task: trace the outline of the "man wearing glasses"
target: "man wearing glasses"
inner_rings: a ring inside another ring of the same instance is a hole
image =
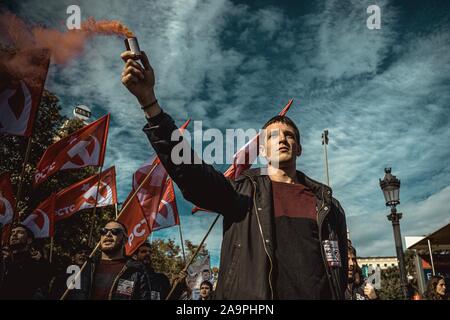
[[[95,261],[90,261],[81,275],[81,289],[72,289],[68,299],[85,300],[150,300],[150,290],[146,272],[143,264],[139,262],[125,257],[124,252],[124,248],[127,234],[125,226],[118,222],[114,221],[109,221],[100,231],[101,236],[100,243],[101,258]]]

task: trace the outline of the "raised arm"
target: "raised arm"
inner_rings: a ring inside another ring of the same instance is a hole
[[[132,94],[136,96],[146,116],[148,123],[143,129],[147,135],[160,160],[170,176],[180,188],[185,198],[199,207],[224,214],[228,212],[236,212],[243,207],[239,204],[246,201],[239,196],[232,186],[230,181],[225,178],[222,173],[217,171],[210,165],[194,160],[195,154],[189,145],[187,149],[190,153],[189,157],[190,161],[179,163],[172,158],[172,150],[180,143],[187,143],[181,139],[172,142],[172,133],[178,130],[170,116],[163,112],[157,100],[154,92],[155,80],[155,74],[145,53],[141,55],[142,66],[136,61],[139,57],[128,51],[124,51],[121,56],[125,63],[124,69],[122,73],[122,82]]]

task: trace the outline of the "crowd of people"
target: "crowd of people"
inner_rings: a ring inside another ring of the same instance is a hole
[[[8,247],[3,248],[0,285],[0,299],[36,299],[113,300],[162,300],[166,299],[189,300],[193,298],[192,289],[199,290],[201,300],[215,299],[222,300],[289,300],[294,299],[331,300],[377,300],[380,294],[370,283],[366,283],[356,259],[356,251],[347,238],[347,227],[345,213],[330,187],[311,178],[297,168],[297,160],[303,153],[300,131],[293,120],[281,114],[269,119],[264,125],[259,141],[259,154],[267,160],[267,168],[242,169],[239,176],[229,179],[211,165],[200,160],[182,136],[174,140],[173,133],[179,131],[174,121],[160,106],[154,91],[155,75],[146,54],[126,51],[121,56],[125,63],[121,81],[140,103],[147,123],[143,129],[158,158],[170,177],[178,186],[186,199],[198,207],[221,214],[223,218],[223,235],[218,279],[214,286],[206,279],[195,289],[184,270],[171,283],[165,274],[154,272],[151,259],[151,245],[143,244],[132,257],[126,257],[124,248],[128,233],[125,226],[116,221],[110,221],[101,229],[100,252],[94,257],[88,257],[89,248],[81,247],[73,253],[73,265],[83,269],[68,276],[64,273],[54,275],[45,256],[35,249],[33,234],[23,225],[16,225],[12,230]],[[445,279],[432,276],[424,298],[430,299],[447,299]],[[182,144],[182,163],[172,157],[178,148]],[[209,276],[211,270],[203,270]]]
[[[99,253],[92,258],[88,258],[92,249],[86,246],[79,246],[72,254],[72,260],[67,269],[56,272],[43,254],[34,248],[34,234],[25,226],[20,224],[13,226],[10,237],[9,246],[3,246],[0,274],[0,299],[37,299],[98,300],[166,300],[173,284],[175,287],[170,299],[189,299],[191,289],[187,284],[187,273],[183,272],[171,284],[166,274],[155,272],[152,265],[150,244],[146,242],[140,246],[132,257],[125,257],[126,228],[120,223],[116,221],[109,221],[100,231],[101,236],[100,241]],[[200,286],[200,296],[202,300],[209,299],[213,287],[211,282],[204,280]]]
[[[81,246],[72,252],[71,263],[75,268],[68,272],[55,273],[51,265],[47,260],[44,254],[34,248],[34,235],[26,226],[16,225],[11,232],[9,246],[2,247],[2,258],[0,280],[0,299],[6,300],[15,299],[46,299],[55,300],[63,298],[69,300],[165,300],[171,290],[170,300],[191,300],[192,287],[188,281],[188,275],[184,270],[170,283],[169,278],[163,273],[156,273],[152,265],[150,243],[146,242],[139,247],[133,257],[126,257],[124,248],[126,236],[126,230],[123,225],[115,221],[109,221],[100,231],[101,236],[99,254],[92,258],[88,258],[92,250],[87,246]],[[364,282],[362,271],[357,261],[355,249],[349,241],[348,252],[348,283],[345,294],[345,300],[378,300],[379,296],[376,289],[369,283]],[[422,299],[433,300],[448,300],[444,276],[432,276]],[[203,280],[199,286],[200,300],[209,300],[213,298],[213,284],[208,280]],[[202,270],[206,274],[210,274],[210,270]],[[84,269],[79,272],[85,263]]]

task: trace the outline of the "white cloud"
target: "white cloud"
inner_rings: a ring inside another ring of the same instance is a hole
[[[392,166],[394,174],[402,180],[402,209],[406,213],[401,225],[405,232],[427,232],[425,223],[417,212],[426,212],[430,228],[435,228],[445,217],[445,199],[450,173],[448,166],[450,133],[448,109],[450,94],[448,87],[450,76],[450,26],[444,21],[421,33],[402,27],[399,21],[406,15],[391,1],[377,1],[382,10],[382,30],[366,29],[367,7],[372,1],[329,1],[316,3],[316,10],[302,16],[294,16],[278,4],[257,10],[225,0],[211,1],[150,1],[145,3],[132,1],[81,1],[82,14],[100,19],[120,19],[135,31],[142,47],[149,55],[157,75],[157,95],[162,105],[181,125],[187,117],[203,121],[204,127],[233,128],[258,128],[293,96],[296,100],[289,114],[300,125],[304,152],[297,166],[315,179],[323,180],[321,132],[326,127],[330,132],[329,160],[332,187],[347,213],[352,233],[360,253],[381,255],[393,253],[392,231],[386,217],[382,194],[378,184],[385,166]],[[132,172],[148,159],[153,152],[141,130],[144,120],[135,100],[120,83],[122,40],[112,37],[99,37],[91,40],[83,55],[64,68],[51,66],[47,87],[62,98],[64,113],[69,114],[75,104],[92,105],[96,116],[108,111],[112,113],[106,165],[116,164],[121,200],[129,193]],[[49,1],[39,6],[32,1],[22,1],[19,6],[21,14],[50,26],[59,26],[66,16],[65,10],[70,1]],[[182,206],[186,222],[186,238],[198,239],[207,229],[211,218],[190,217],[188,204],[183,202]],[[218,252],[221,240],[221,228],[216,228],[209,247]],[[168,229],[160,234],[177,236],[177,229]],[[431,209],[432,202],[425,199],[435,199],[436,207]]]
[[[450,201],[450,187],[447,187],[434,194],[422,201],[416,202],[412,201],[398,206],[398,212],[402,212],[403,216],[400,221],[402,237],[409,236],[423,236],[431,233],[450,222],[450,212],[448,208]],[[395,248],[391,223],[386,217],[389,212],[389,208],[384,209],[386,210],[373,212],[369,214],[359,215],[348,217],[348,222],[351,239],[358,251],[358,256],[365,256],[385,254],[388,255],[395,255]],[[404,250],[406,248],[404,243]]]

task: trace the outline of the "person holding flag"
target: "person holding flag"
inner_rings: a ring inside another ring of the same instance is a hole
[[[71,288],[66,299],[69,300],[150,300],[150,291],[148,277],[144,265],[140,262],[125,257],[125,246],[127,231],[124,225],[116,221],[109,221],[104,227],[100,229],[100,246],[101,256],[93,261],[88,261],[87,267],[81,272],[80,287]]]
[[[364,283],[362,275],[362,271],[358,264],[356,250],[349,241],[348,246],[348,285],[345,293],[346,297],[346,300],[375,300],[379,299],[375,289],[370,283]]]
[[[171,141],[172,133],[177,129],[172,118],[161,109],[154,93],[155,77],[153,70],[144,51],[140,57],[127,50],[121,56],[125,63],[121,81],[138,100],[148,122],[144,130],[169,175],[179,187],[185,198],[198,207],[223,214],[223,238],[220,262],[220,271],[214,295],[216,299],[329,299],[344,300],[347,283],[347,239],[345,214],[338,201],[332,197],[331,188],[308,177],[296,169],[296,160],[302,153],[299,130],[294,122],[286,116],[277,116],[269,120],[263,127],[265,135],[259,138],[261,155],[266,158],[268,165],[265,170],[257,169],[244,170],[235,180],[225,178],[223,174],[203,162],[194,161],[195,154],[192,150],[188,158],[192,161],[176,164],[171,157],[173,149],[180,143],[187,143],[181,136],[179,141]],[[143,68],[137,61],[140,58]]]

